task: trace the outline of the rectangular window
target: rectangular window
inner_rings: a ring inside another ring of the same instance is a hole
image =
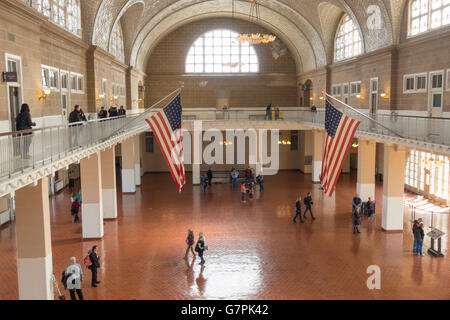
[[[53,89],[58,89],[58,75],[57,71],[53,70],[50,70],[49,73],[49,78],[50,88]]]
[[[77,90],[77,79],[76,75],[71,75],[71,92],[76,92]]]
[[[48,70],[46,69],[42,69],[41,72],[42,81],[42,85],[44,88],[48,88],[49,87],[48,74]]]
[[[352,82],[351,85],[351,95],[357,95],[361,93],[361,81],[357,81],[359,82]]]
[[[298,151],[298,144],[299,140],[298,135],[298,131],[296,130],[292,130],[291,133],[291,143],[290,147],[291,151]]]
[[[433,74],[432,77],[432,89],[439,89],[443,87],[443,74]]]
[[[107,79],[102,79],[102,93],[105,94],[106,94]]]
[[[427,75],[426,73],[424,74],[419,74],[415,76],[416,82],[416,92],[426,92],[427,88]]]
[[[78,76],[77,78],[78,82],[78,90],[81,94],[83,91],[83,78],[82,76]]]
[[[404,93],[414,92],[415,90],[415,76],[413,75],[405,75],[404,78]]]
[[[343,91],[346,96],[349,92],[349,85],[348,84],[344,84],[344,88]]]
[[[61,71],[61,90],[65,90],[64,91],[68,90],[68,76],[67,72],[65,72]]]
[[[450,91],[450,69],[447,69],[446,75],[447,81],[446,90],[449,91]]]
[[[336,84],[338,85],[334,85],[332,88],[333,96],[340,96],[341,94],[341,88],[342,88],[341,84]]]

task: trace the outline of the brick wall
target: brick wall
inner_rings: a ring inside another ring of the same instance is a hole
[[[294,61],[289,53],[277,60],[273,58],[268,45],[255,46],[260,65],[260,73],[255,75],[223,76],[185,75],[185,62],[188,51],[195,40],[204,33],[219,28],[231,29],[237,32],[246,32],[248,22],[221,18],[203,20],[186,25],[176,30],[161,41],[151,54],[146,72],[148,73],[147,84],[149,88],[145,102],[149,105],[157,101],[178,87],[178,81],[185,81],[185,86],[182,97],[184,107],[216,107],[216,90],[227,90],[230,94],[230,107],[263,107],[270,103],[277,104],[281,107],[296,106],[297,92],[295,77],[296,68]],[[256,26],[252,26],[253,30],[266,31]],[[200,82],[207,81],[206,87],[200,87]]]

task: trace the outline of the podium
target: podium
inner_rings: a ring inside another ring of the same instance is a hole
[[[442,254],[441,249],[441,242],[442,236],[446,234],[442,231],[435,228],[431,228],[433,229],[427,234],[431,239],[431,248],[427,252],[436,257],[444,257],[444,254]],[[435,241],[437,241],[437,245],[438,247],[436,251],[435,247]]]

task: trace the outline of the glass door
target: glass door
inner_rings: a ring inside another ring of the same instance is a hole
[[[435,72],[430,72],[430,78],[429,101],[429,115],[432,117],[442,117],[443,113],[443,85],[444,71],[437,71]]]

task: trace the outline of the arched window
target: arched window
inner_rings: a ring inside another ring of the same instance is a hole
[[[124,48],[123,43],[122,28],[120,22],[118,22],[114,27],[112,32],[110,46],[110,53],[114,55],[116,59],[122,62],[124,62]]]
[[[338,29],[335,42],[335,61],[339,61],[362,54],[362,41],[360,33],[358,29],[351,18],[346,14],[342,18],[340,23]]]
[[[409,36],[413,36],[450,24],[450,0],[411,0],[409,8]]]
[[[255,73],[259,72],[259,63],[254,47],[247,43],[241,43],[237,41],[238,34],[229,30],[221,30],[209,31],[197,39],[189,50],[186,60],[186,73]]]
[[[52,20],[53,22],[66,29],[77,36],[81,37],[81,28],[80,7],[79,0],[36,0],[31,3],[35,9],[44,15]]]

